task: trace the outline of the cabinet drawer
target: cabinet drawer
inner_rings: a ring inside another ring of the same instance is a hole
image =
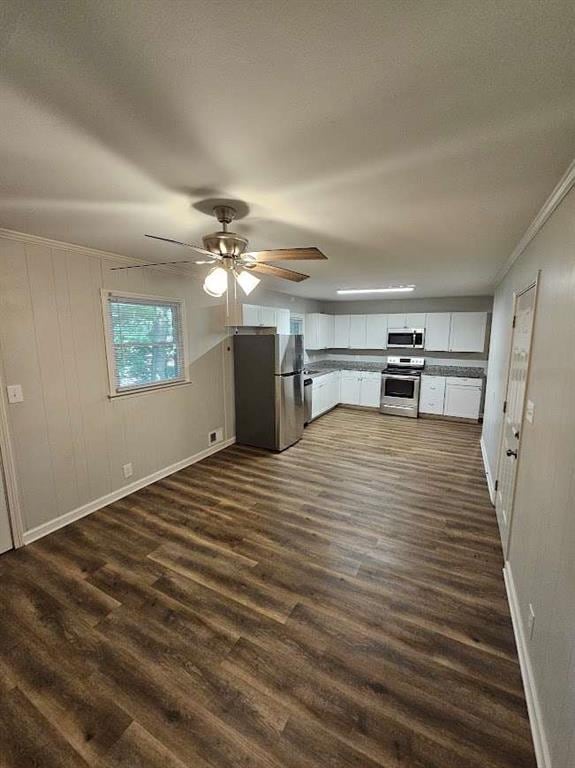
[[[479,378],[463,377],[447,377],[447,383],[456,385],[461,386],[466,386],[475,387],[481,389],[483,380]]]

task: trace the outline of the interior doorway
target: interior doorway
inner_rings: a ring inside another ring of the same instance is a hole
[[[496,490],[496,509],[498,522],[501,534],[504,554],[507,558],[509,545],[514,504],[517,470],[521,449],[521,444],[526,408],[526,395],[537,292],[537,280],[514,297],[513,324],[502,433],[499,453]]]

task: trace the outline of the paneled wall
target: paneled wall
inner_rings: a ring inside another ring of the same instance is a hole
[[[525,631],[527,656],[532,670],[532,680],[541,715],[537,722],[542,726],[547,742],[553,768],[573,768],[575,764],[575,568],[575,343],[575,190],[572,190],[516,262],[496,291],[494,307],[483,438],[491,475],[496,478],[512,319],[513,292],[526,288],[541,269],[527,396],[535,405],[533,424],[525,422],[520,454],[508,566],[515,586],[519,619]],[[529,640],[527,628],[530,602],[536,614],[533,635]]]
[[[25,402],[7,406],[25,527],[29,531],[116,490],[208,448],[208,432],[223,426],[225,439],[234,435],[232,361],[223,330],[223,306],[203,293],[198,281],[155,270],[109,271],[120,263],[90,251],[0,237],[0,343],[3,384],[22,384]],[[191,384],[158,391],[109,399],[100,292],[103,288],[185,299],[188,334]],[[135,473],[129,480],[123,478],[122,465],[131,462]]]

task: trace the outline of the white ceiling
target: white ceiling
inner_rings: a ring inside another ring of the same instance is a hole
[[[575,78],[573,42],[575,7],[571,0],[419,0],[76,0],[6,0],[0,9],[0,226],[148,259],[181,256],[175,248],[144,240],[145,231],[200,242],[202,234],[215,229],[215,222],[189,205],[212,196],[239,198],[250,206],[250,215],[235,228],[249,235],[251,248],[317,245],[329,256],[329,262],[299,265],[313,277],[299,286],[267,279],[268,287],[317,298],[335,299],[335,288],[416,283],[416,296],[483,294],[492,290],[493,279],[575,153]]]

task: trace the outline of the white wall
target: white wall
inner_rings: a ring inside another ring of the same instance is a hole
[[[527,640],[527,655],[532,671],[532,680],[541,714],[540,720],[552,760],[552,768],[572,768],[575,764],[575,552],[575,303],[575,190],[571,190],[496,289],[493,318],[483,438],[490,470],[495,479],[504,400],[511,328],[513,292],[526,287],[541,269],[527,397],[535,403],[535,421],[524,425],[518,470],[508,567],[515,585],[520,624],[526,629],[529,602],[535,610],[535,626],[532,640]]]
[[[137,480],[208,448],[208,432],[222,425],[227,439],[233,435],[233,365],[223,329],[223,306],[204,294],[198,281],[155,270],[109,271],[120,262],[77,247],[19,241],[0,235],[0,345],[4,384],[22,384],[25,402],[7,406],[25,528],[27,532]],[[109,400],[100,293],[102,287],[184,299],[188,326],[191,385]],[[134,476],[125,481],[121,467],[127,462],[133,463]]]
[[[481,311],[490,312],[493,304],[493,296],[462,296],[460,297],[429,298],[375,299],[334,301],[330,302],[322,301],[320,311],[330,314],[375,314],[418,312],[434,312]]]

